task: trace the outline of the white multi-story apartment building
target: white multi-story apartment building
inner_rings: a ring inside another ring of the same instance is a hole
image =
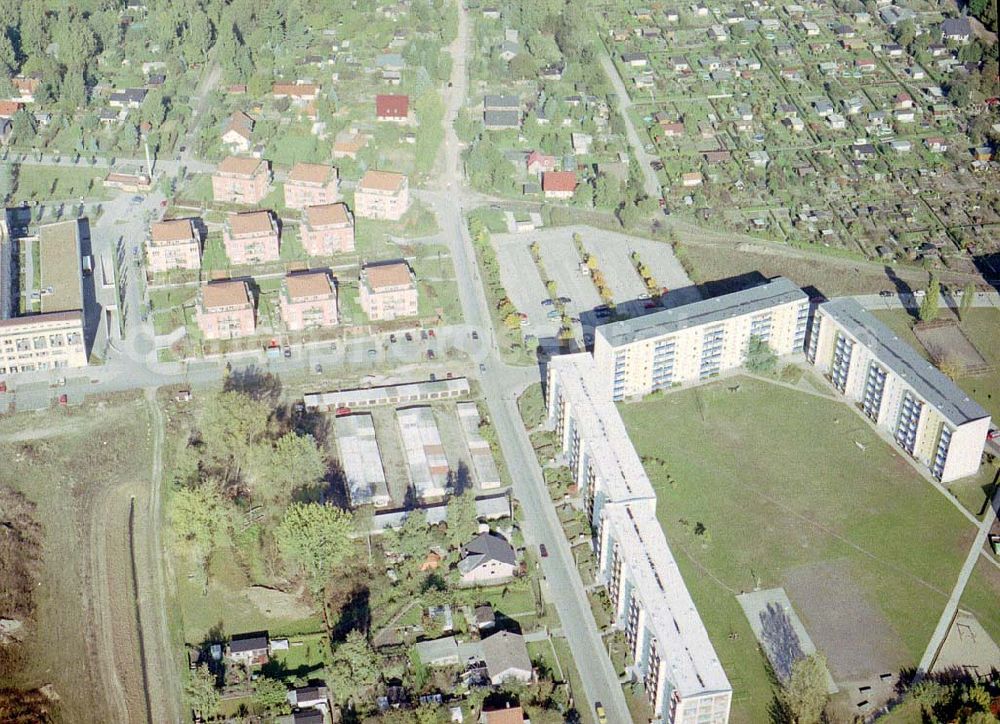
[[[614,625],[624,631],[632,656],[633,673],[643,684],[658,721],[673,724],[723,724],[728,721],[733,691],[685,585],[656,516],[656,496],[612,399],[611,389],[590,355],[585,353],[555,357],[548,366],[547,408],[569,462],[584,495],[597,549],[600,574],[614,606]]]
[[[822,303],[815,313],[805,355],[840,392],[856,404],[880,428],[888,432],[902,449],[923,465],[940,481],[949,482],[978,472],[990,423],[990,414],[852,298],[842,298]]]
[[[767,343],[778,356],[802,352],[809,318],[809,297],[788,279],[779,277],[759,286],[627,320],[598,326],[595,333],[594,356],[599,374],[611,384],[613,399],[640,395],[674,384],[704,379],[744,364],[750,340],[754,336]]]
[[[74,220],[41,226],[38,235],[38,254],[36,261],[40,268],[40,313],[0,319],[0,375],[42,370],[84,367],[88,362],[85,333],[79,222]],[[10,244],[0,240],[0,259],[11,255]],[[5,279],[0,279],[0,294],[9,294]]]

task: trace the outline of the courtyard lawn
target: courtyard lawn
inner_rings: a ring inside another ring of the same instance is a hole
[[[968,520],[845,404],[755,380],[739,378],[620,406],[631,437],[657,491],[660,520],[691,593],[734,688],[733,721],[767,721],[772,692],[767,668],[735,595],[756,588],[784,587],[816,646],[827,654],[835,678],[916,665],[943,609],[975,532]],[[839,603],[832,605],[826,590],[831,587],[851,610],[846,619]],[[857,650],[866,648],[871,657],[858,661]]]

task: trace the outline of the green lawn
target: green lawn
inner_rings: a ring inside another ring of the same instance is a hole
[[[101,200],[110,198],[102,183],[107,171],[90,168],[55,167],[33,165],[21,167],[18,177],[17,189],[12,198],[12,202],[19,203],[23,201],[74,200],[81,196],[91,200]]]
[[[185,325],[185,316],[183,306],[192,303],[199,290],[195,287],[179,287],[167,289],[155,290],[150,292],[150,303],[152,310],[155,332],[159,334],[165,334]]]
[[[741,379],[739,392],[729,392],[731,380],[620,407],[638,454],[665,462],[646,466],[657,493],[659,515],[681,571],[734,688],[733,721],[765,721],[772,696],[767,669],[734,593],[756,587],[788,586],[788,576],[811,564],[830,564],[830,575],[845,575],[845,585],[857,586],[869,606],[888,623],[885,632],[897,649],[891,653],[898,666],[916,665],[934,628],[970,544],[974,531],[965,518],[845,405],[755,380]],[[808,609],[788,591],[808,629]],[[705,535],[693,533],[697,522],[705,526]]]

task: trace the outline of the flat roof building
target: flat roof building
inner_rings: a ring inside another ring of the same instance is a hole
[[[406,458],[411,484],[418,500],[441,497],[447,494],[449,467],[432,407],[418,406],[396,409],[396,416]]]
[[[786,278],[778,277],[759,286],[623,321],[601,325],[595,329],[594,355],[599,374],[611,384],[614,399],[643,394],[678,383],[704,379],[744,364],[751,336],[765,341],[778,356],[802,352],[809,318],[809,302],[806,294]]]
[[[814,316],[806,356],[838,390],[851,400],[880,428],[888,432],[902,449],[922,464],[940,481],[948,482],[977,473],[990,426],[990,414],[922,356],[852,298],[841,298],[821,303]]]
[[[624,631],[632,656],[634,674],[644,683],[647,696],[659,721],[722,724],[728,720],[732,689],[683,580],[656,515],[656,495],[612,399],[611,388],[587,352],[553,357],[548,366],[547,406],[562,449],[584,495],[591,528],[597,539],[600,579],[606,584],[614,611],[613,625]]]
[[[449,399],[469,394],[471,388],[466,377],[456,377],[440,380],[415,382],[384,386],[356,388],[318,393],[308,393],[304,395],[304,404],[307,409],[325,411],[341,408],[357,409],[385,405],[396,405]]]
[[[369,504],[379,507],[387,507],[391,502],[372,416],[367,413],[355,413],[335,418],[334,424],[339,458],[346,482],[352,507]]]
[[[40,313],[0,319],[0,375],[41,370],[84,367],[88,363],[84,327],[84,323],[79,221],[74,220],[40,227],[38,237],[39,255],[36,261],[40,266]],[[13,263],[9,242],[3,241],[0,250],[0,269]],[[0,285],[0,292],[8,293],[6,286],[9,275]],[[13,311],[5,307],[6,314]]]
[[[482,436],[479,431],[482,420],[476,402],[457,402],[456,409],[470,454],[473,470],[480,487],[484,489],[490,489],[500,487],[501,482],[498,469],[490,445]]]

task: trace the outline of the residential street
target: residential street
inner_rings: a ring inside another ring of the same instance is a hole
[[[600,59],[603,69],[614,87],[618,100],[618,111],[621,115],[624,122],[628,139],[636,159],[643,174],[645,192],[647,196],[657,199],[661,198],[663,194],[657,177],[650,164],[659,157],[647,153],[641,138],[638,134],[628,113],[631,103],[627,90],[611,58],[606,54],[602,54]]]

